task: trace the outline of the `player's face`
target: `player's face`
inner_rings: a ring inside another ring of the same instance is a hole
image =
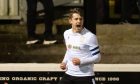
[[[83,16],[82,18],[79,14],[75,13],[74,13],[71,19],[69,19],[69,21],[72,26],[72,28],[73,32],[77,32],[78,33],[82,31],[83,27]]]

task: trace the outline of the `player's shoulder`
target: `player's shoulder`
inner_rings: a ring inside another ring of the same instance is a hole
[[[70,33],[72,29],[68,29],[63,32],[65,33]]]
[[[69,35],[71,33],[72,29],[68,29],[64,31],[64,35]]]
[[[96,35],[87,29],[85,31],[85,36],[84,34],[85,39],[87,42],[88,43],[97,43],[97,39]]]
[[[96,38],[96,35],[89,30],[85,28],[84,32],[85,30],[85,36],[87,37]]]

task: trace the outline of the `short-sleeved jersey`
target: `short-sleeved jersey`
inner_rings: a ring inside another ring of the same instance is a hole
[[[66,48],[67,48],[66,53],[64,57],[63,62],[66,63],[67,69],[66,68],[66,73],[73,76],[79,76],[77,77],[86,76],[92,76],[94,75],[93,64],[99,61],[101,57],[100,54],[99,46],[97,40],[96,35],[95,35],[85,28],[82,28],[84,29],[80,32],[82,33],[75,33],[71,30],[73,29],[66,30],[64,33],[64,36]],[[72,58],[73,58],[76,57],[80,59],[80,65],[74,65],[72,62]]]

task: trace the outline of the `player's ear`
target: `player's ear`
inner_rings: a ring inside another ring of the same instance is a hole
[[[70,25],[72,22],[72,20],[70,18],[69,21]]]

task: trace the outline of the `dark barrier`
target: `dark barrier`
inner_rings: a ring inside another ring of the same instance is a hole
[[[10,71],[12,72],[8,71],[1,71],[0,74],[0,84],[57,84],[61,78],[63,76],[64,72],[58,71],[32,71],[34,72],[30,71],[26,72],[27,71]],[[139,78],[140,76],[140,72],[95,72],[95,78],[96,84],[138,84],[140,82]]]

